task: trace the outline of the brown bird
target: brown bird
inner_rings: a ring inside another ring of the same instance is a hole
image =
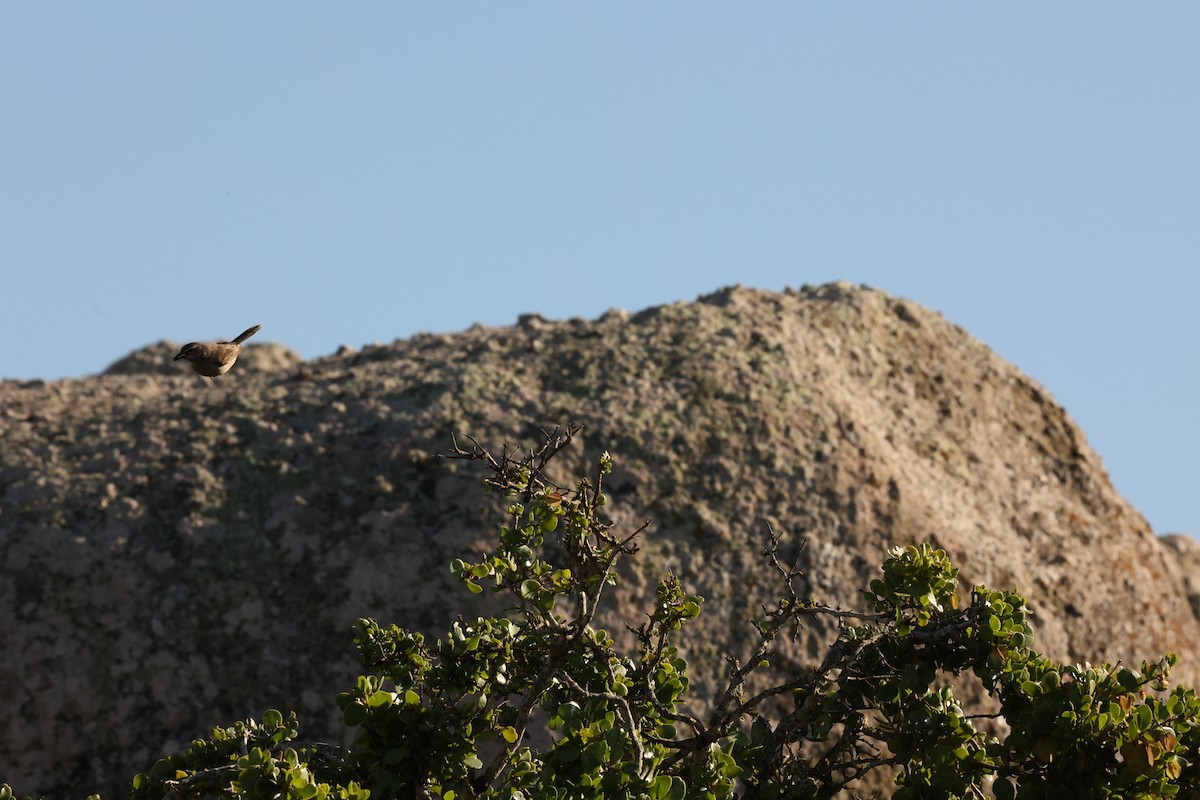
[[[212,343],[202,343],[192,342],[184,345],[172,361],[185,360],[189,362],[196,373],[213,379],[227,372],[235,363],[242,349],[242,343],[260,330],[261,325],[254,325],[231,341],[223,341]]]

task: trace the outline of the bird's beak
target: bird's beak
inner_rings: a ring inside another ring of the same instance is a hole
[[[173,358],[173,361],[177,361],[184,357],[184,353],[182,352],[178,354]]]

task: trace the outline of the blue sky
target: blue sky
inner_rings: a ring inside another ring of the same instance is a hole
[[[308,357],[421,332],[510,323],[527,310],[558,318],[686,300],[733,282],[772,290],[842,278],[870,284],[942,311],[1046,386],[1082,426],[1121,490],[1161,532],[1200,532],[1195,503],[1200,426],[1195,418],[1200,381],[1194,308],[1200,287],[1200,9],[1195,3],[1066,2],[1053,4],[631,3],[578,4],[80,3],[0,1],[0,338],[0,378],[82,376],[153,340],[230,337],[250,324]]]

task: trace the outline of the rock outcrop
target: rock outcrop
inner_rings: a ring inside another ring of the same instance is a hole
[[[691,651],[701,696],[718,682],[724,652],[742,653],[753,632],[748,621],[776,590],[759,557],[768,523],[804,562],[812,595],[851,607],[890,546],[930,540],[949,552],[968,586],[1013,587],[1027,596],[1036,610],[1037,649],[1056,659],[1137,661],[1174,649],[1183,655],[1175,676],[1193,684],[1200,675],[1195,591],[1177,555],[1115,491],[1082,433],[1045,390],[939,314],[878,291],[842,283],[778,294],[732,287],[687,303],[562,322],[524,315],[515,326],[414,338],[258,371],[243,361],[217,382],[115,364],[105,375],[81,380],[0,383],[0,680],[8,712],[0,723],[0,764],[18,791],[61,795],[119,791],[120,781],[215,725],[276,708],[296,708],[309,736],[341,735],[333,697],[357,675],[350,626],[364,614],[437,633],[455,616],[482,611],[447,572],[448,561],[487,542],[499,521],[472,468],[434,458],[457,432],[497,446],[536,444],[539,426],[583,422],[583,443],[565,465],[581,469],[605,449],[617,456],[609,506],[621,525],[656,520],[603,623],[615,633],[644,612],[657,575],[669,565],[706,601]],[[819,657],[825,644],[816,629],[794,646],[797,661]],[[175,352],[164,344],[151,362]]]

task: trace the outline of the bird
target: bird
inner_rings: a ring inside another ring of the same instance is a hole
[[[221,341],[213,343],[201,343],[193,342],[183,345],[180,352],[174,357],[172,361],[187,360],[197,374],[214,379],[228,372],[236,361],[242,349],[242,343],[261,329],[261,325],[253,325],[231,341]]]

